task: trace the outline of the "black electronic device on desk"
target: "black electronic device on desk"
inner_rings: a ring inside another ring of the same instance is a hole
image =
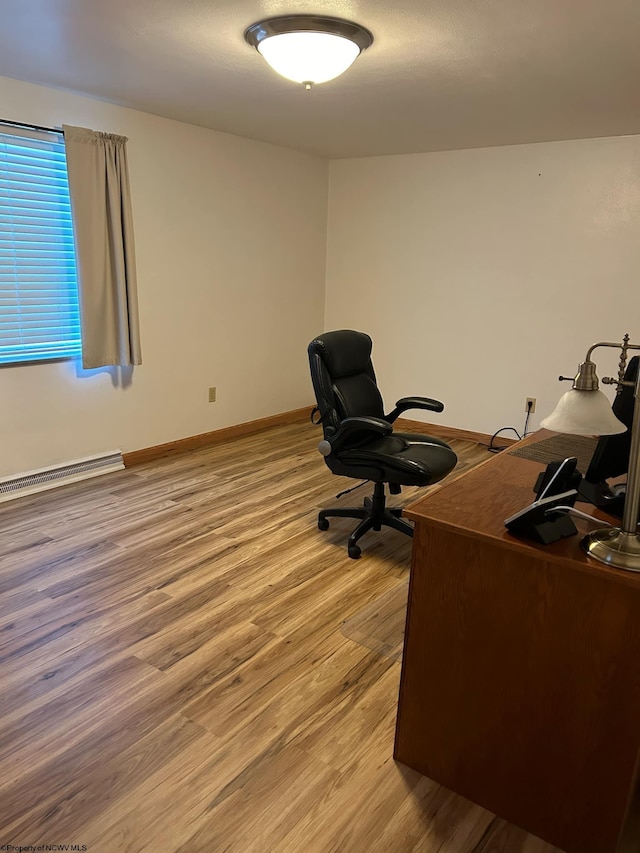
[[[536,499],[533,503],[506,519],[505,525],[510,533],[532,539],[543,544],[549,544],[560,539],[577,533],[577,529],[565,509],[556,509],[556,507],[572,507],[577,497],[577,488],[582,478],[576,469],[577,460],[574,456],[561,460],[551,462],[537,480],[535,485]]]

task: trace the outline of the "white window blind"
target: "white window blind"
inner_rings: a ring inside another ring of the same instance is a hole
[[[0,125],[0,363],[8,363],[71,357],[81,354],[81,343],[75,256],[63,136],[9,129]]]

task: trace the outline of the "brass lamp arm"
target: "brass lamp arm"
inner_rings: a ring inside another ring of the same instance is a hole
[[[618,380],[607,376],[602,379],[603,384],[611,385],[615,384],[620,388],[624,383],[623,379],[626,363],[628,350],[640,350],[640,345],[629,344],[629,335],[625,334],[623,342],[599,342],[591,346],[587,352],[585,360],[579,366],[578,373],[573,377],[560,376],[559,381],[572,381],[574,390],[583,391],[591,391],[598,390],[599,384],[596,372],[596,366],[590,357],[594,350],[600,347],[607,347],[621,350],[618,375]]]
[[[625,370],[628,350],[640,350],[640,345],[634,345],[629,343],[629,335],[625,334],[622,343],[600,342],[593,345],[588,351],[585,360],[591,362],[591,353],[597,348],[602,346],[620,349],[621,352],[619,364],[618,379],[607,377],[603,377],[602,382],[609,385],[616,384],[619,388],[625,384],[634,384],[632,383],[624,383],[623,378]]]
[[[621,343],[619,342],[599,342],[591,346],[587,352],[586,361],[591,361],[591,354],[597,347],[607,347],[625,350],[629,349],[640,350],[640,345],[635,345],[628,343],[628,336],[625,336],[626,340]]]

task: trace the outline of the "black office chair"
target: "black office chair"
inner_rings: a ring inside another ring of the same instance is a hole
[[[441,402],[423,397],[401,398],[390,414],[385,415],[371,360],[372,341],[368,335],[357,331],[341,330],[324,333],[310,343],[308,349],[311,373],[317,404],[314,414],[323,428],[324,436],[318,447],[331,471],[335,474],[375,482],[374,495],[366,498],[362,507],[322,509],[318,517],[318,527],[322,530],[329,529],[328,517],[345,517],[362,519],[348,539],[348,555],[356,560],[362,553],[356,541],[369,530],[379,531],[384,524],[412,537],[413,525],[401,518],[401,508],[386,508],[385,483],[389,484],[390,494],[399,494],[402,485],[424,486],[441,481],[457,464],[456,454],[444,441],[427,435],[394,433],[392,424],[400,414],[410,409],[422,409],[440,413],[445,408]]]

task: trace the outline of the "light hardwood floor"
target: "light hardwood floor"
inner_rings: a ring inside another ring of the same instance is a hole
[[[336,492],[354,483],[332,476],[315,450],[320,431],[311,425],[292,424],[1,505],[0,578],[0,845],[84,844],[90,853],[214,853],[368,851],[474,853],[552,853],[554,849],[392,760],[400,665],[343,636],[340,624],[408,578],[410,539],[390,530],[364,537],[362,559],[353,562],[346,554],[346,539],[355,522],[335,519],[326,533],[316,530],[317,508],[335,503]],[[487,451],[469,442],[452,442],[464,464],[476,464]],[[418,490],[405,490],[393,503],[406,504]],[[367,487],[340,501],[360,503]]]

